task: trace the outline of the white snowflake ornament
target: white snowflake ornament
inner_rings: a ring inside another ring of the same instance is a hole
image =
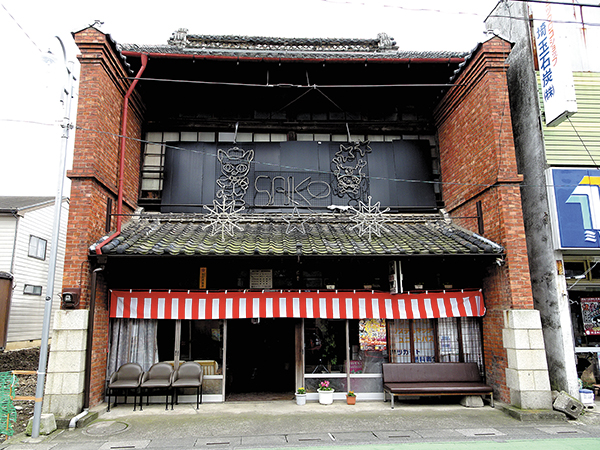
[[[350,209],[355,213],[350,219],[357,224],[349,228],[352,229],[358,228],[359,237],[367,234],[370,242],[372,238],[372,233],[381,238],[381,230],[386,228],[382,225],[389,220],[382,216],[383,214],[391,209],[389,207],[382,211],[380,209],[380,201],[371,206],[372,197],[368,196],[368,205],[361,201],[359,201],[358,210],[351,206]]]
[[[220,232],[223,242],[225,239],[225,233],[232,237],[234,236],[234,229],[236,228],[241,231],[242,229],[237,223],[240,219],[239,212],[245,209],[243,206],[236,210],[235,202],[223,199],[221,203],[213,199],[213,208],[208,206],[204,206],[209,212],[206,218],[210,223],[202,228],[205,229],[212,226],[210,235],[213,236]]]

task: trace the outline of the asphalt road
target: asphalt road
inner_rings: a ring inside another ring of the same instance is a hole
[[[576,420],[561,420],[560,414],[542,419],[534,414],[525,416],[520,421],[503,412],[504,405],[496,403],[496,407],[467,408],[449,400],[441,401],[433,399],[425,403],[416,401],[399,403],[393,411],[387,402],[359,402],[352,407],[340,401],[328,406],[314,403],[298,406],[291,401],[204,403],[198,411],[192,404],[178,404],[173,411],[164,411],[164,405],[150,405],[142,411],[132,411],[131,405],[119,405],[106,414],[104,405],[95,409],[102,414],[96,420],[82,428],[71,430],[60,430],[34,440],[23,435],[14,436],[0,447],[12,450],[64,450],[79,449],[92,450],[159,449],[163,450],[269,448],[286,449],[302,447],[320,448],[385,449],[402,447],[413,450],[430,449],[541,449],[545,450],[600,449],[600,403],[593,409],[589,409]]]

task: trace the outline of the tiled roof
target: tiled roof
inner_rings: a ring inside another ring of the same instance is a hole
[[[373,233],[370,240],[368,234],[360,235],[356,226],[347,213],[337,214],[296,215],[292,221],[290,214],[244,214],[236,224],[233,235],[211,234],[213,229],[206,214],[147,214],[131,220],[124,226],[120,235],[102,247],[103,254],[116,255],[194,255],[201,256],[248,255],[269,256],[292,255],[316,256],[357,255],[456,255],[461,254],[498,255],[504,253],[502,247],[484,238],[457,226],[437,215],[386,214],[380,237]],[[95,244],[89,250],[95,252]]]
[[[290,59],[347,60],[357,59],[382,60],[449,59],[465,57],[468,53],[447,51],[399,51],[395,41],[384,33],[380,33],[376,39],[335,39],[313,38],[291,38],[240,36],[211,36],[187,34],[187,30],[177,30],[169,40],[167,45],[153,45],[119,44],[119,50],[125,52],[174,55],[215,56],[274,59]]]
[[[253,36],[200,35],[188,34],[186,29],[180,29],[172,35],[168,42],[168,45],[192,48],[215,48],[267,50],[287,50],[294,49],[304,51],[377,51],[397,49],[395,41],[385,33],[380,33],[376,39],[337,38],[296,38]]]

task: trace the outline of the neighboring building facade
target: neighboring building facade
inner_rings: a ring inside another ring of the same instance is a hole
[[[530,10],[526,4],[518,2],[502,2],[490,15],[486,22],[488,27],[515,44],[509,59],[508,79],[518,165],[524,179],[521,191],[535,307],[541,312],[552,388],[578,396],[578,378],[589,379],[590,372],[600,378],[598,362],[600,343],[600,259],[598,229],[598,184],[600,152],[600,66],[596,53],[600,45],[600,35],[595,27],[586,27],[587,22],[597,22],[600,16],[596,9],[577,6],[540,5],[538,10]],[[577,103],[565,100],[557,114],[567,112],[559,120],[548,124],[556,114],[553,106],[543,102],[557,100],[559,90],[569,92],[569,85]],[[561,64],[566,67],[566,82],[561,82],[557,73]]]
[[[60,329],[77,337],[80,347],[52,348],[44,408],[62,416],[78,413],[83,404],[103,402],[106,376],[124,362],[135,361],[147,369],[153,362],[195,360],[205,365],[204,401],[222,401],[249,393],[278,392],[288,396],[303,385],[315,399],[318,382],[328,378],[340,396],[352,388],[362,400],[382,399],[381,363],[388,362],[476,361],[499,400],[526,408],[552,407],[539,313],[533,309],[519,191],[506,84],[506,63],[511,44],[497,37],[481,44],[471,53],[400,51],[385,33],[374,39],[293,39],[191,35],[179,29],[165,46],[116,45],[110,37],[92,27],[73,34],[81,52],[80,100],[72,182],[64,289],[81,288],[81,309],[61,311]],[[81,381],[67,393],[58,381],[67,376]],[[87,344],[80,336],[89,329]],[[80,278],[81,268],[92,277]],[[68,367],[59,361],[78,361]]]
[[[0,333],[3,338],[2,348],[8,350],[38,345],[42,337],[42,331],[48,276],[50,248],[52,241],[55,199],[51,197],[26,197],[10,196],[0,198],[0,271],[11,275],[4,278],[12,280],[11,286],[12,292],[2,298],[2,310],[4,326]],[[62,204],[62,209],[56,272],[55,293],[61,292],[66,233],[69,203],[66,197]],[[53,311],[58,310],[60,303],[57,297],[53,303]]]

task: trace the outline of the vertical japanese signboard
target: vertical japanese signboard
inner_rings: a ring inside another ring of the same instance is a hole
[[[569,55],[561,45],[559,35],[556,29],[553,15],[554,11],[550,4],[530,5],[534,15],[534,27],[536,50],[539,67],[540,83],[544,105],[546,126],[556,126],[570,116],[577,112],[577,107],[573,77],[570,66]]]
[[[587,335],[600,335],[600,298],[581,298],[580,300],[581,304],[583,325],[584,329],[584,333]]]
[[[549,183],[552,188],[552,196],[555,206],[552,211],[558,225],[557,242],[557,246],[561,248],[583,248],[596,249],[600,248],[600,170],[588,169],[551,169]]]

